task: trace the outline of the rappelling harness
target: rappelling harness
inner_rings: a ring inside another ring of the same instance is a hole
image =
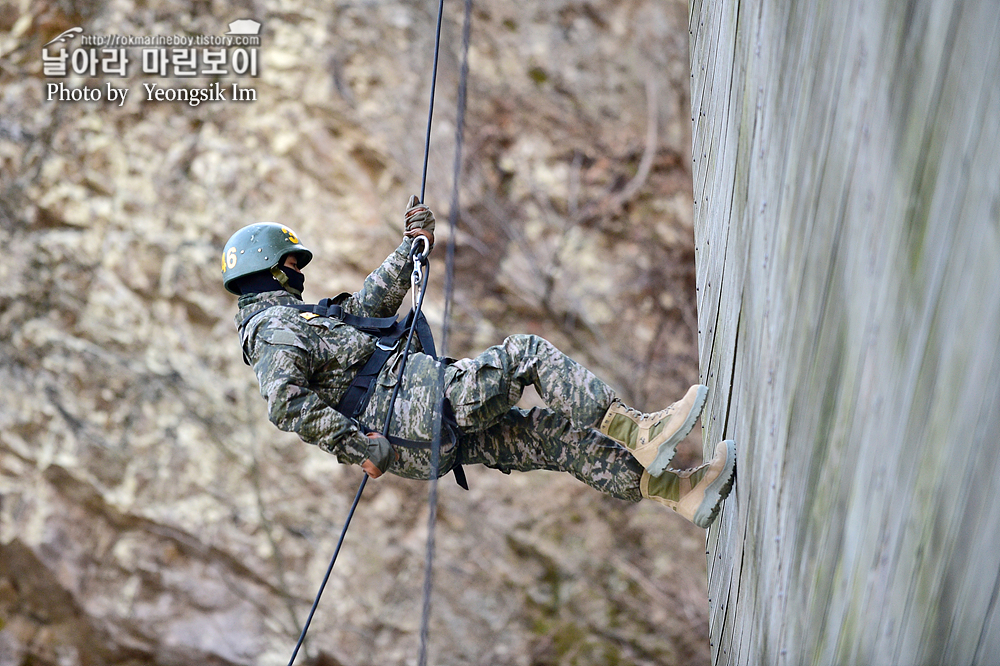
[[[316,304],[286,303],[279,306],[299,310],[306,316],[334,318],[364,333],[378,337],[374,351],[354,378],[334,409],[357,424],[373,395],[377,377],[410,332],[415,335],[424,353],[437,359],[436,349],[431,329],[417,301],[417,295],[425,281],[428,249],[416,251],[421,242],[415,241],[410,256],[415,265],[411,275],[411,286],[413,290],[414,308],[401,320],[396,317],[364,317],[345,312],[339,301],[351,294],[345,293],[333,298],[324,298]],[[457,425],[446,401],[442,416],[442,442],[455,443],[457,439]],[[382,432],[384,436],[395,446],[411,448],[431,448],[434,442],[410,440]],[[462,488],[468,490],[468,483],[460,462],[460,451],[452,468],[456,481]],[[257,310],[243,319],[238,327],[241,337],[247,324],[254,318],[279,304],[271,304]],[[245,339],[242,358],[247,365],[251,365]],[[403,349],[404,354],[409,353],[409,343]]]

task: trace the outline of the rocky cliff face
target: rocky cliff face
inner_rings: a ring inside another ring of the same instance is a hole
[[[354,289],[398,242],[402,209],[419,186],[435,19],[432,2],[116,2],[103,4],[0,2],[0,484],[0,664],[285,664],[334,546],[361,474],[269,425],[252,372],[243,365],[233,327],[234,299],[220,288],[221,245],[236,228],[258,219],[289,223],[317,254],[308,272],[307,300]],[[469,355],[517,330],[542,334],[595,369],[636,405],[658,409],[697,378],[690,182],[686,4],[679,2],[501,2],[480,3],[474,15],[449,355]],[[470,468],[471,492],[441,485],[429,658],[438,664],[688,664],[708,660],[703,533],[656,506],[626,505],[553,473],[513,474]],[[318,664],[416,663],[427,515],[426,484],[387,477],[369,485],[301,657]],[[44,75],[42,52],[85,48],[84,36],[222,36],[241,17],[261,22],[256,78],[233,71],[210,80],[143,71],[143,47],[133,46],[125,77],[70,59],[66,78]],[[461,19],[459,3],[448,3],[426,200],[438,212],[441,247],[450,196]],[[148,99],[147,86],[205,88],[215,81],[228,100],[197,103]],[[443,319],[443,253],[437,253],[427,311],[434,325]],[[101,102],[48,99],[52,84],[103,90]],[[233,101],[232,84],[255,91],[256,101]],[[108,101],[109,87],[130,89],[123,104]],[[66,43],[45,44],[75,26],[84,28]],[[696,442],[681,455],[700,455]]]

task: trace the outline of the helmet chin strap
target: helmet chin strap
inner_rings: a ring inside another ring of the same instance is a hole
[[[277,266],[273,266],[270,270],[272,275],[286,291],[298,297],[302,297],[302,291],[291,286],[288,276]]]

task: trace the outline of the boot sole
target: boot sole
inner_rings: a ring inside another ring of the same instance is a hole
[[[680,429],[659,447],[657,454],[647,471],[651,476],[658,477],[665,471],[675,455],[677,446],[690,433],[705,407],[708,391],[708,387],[704,385],[699,385],[694,403]]]
[[[703,528],[707,528],[713,523],[721,508],[723,502],[729,495],[735,482],[736,464],[736,445],[734,440],[726,440],[727,450],[726,465],[722,472],[709,486],[706,490],[705,498],[696,512],[692,522]]]

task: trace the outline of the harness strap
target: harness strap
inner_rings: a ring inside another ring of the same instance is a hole
[[[337,405],[336,409],[349,418],[358,418],[366,407],[371,395],[375,380],[389,358],[396,350],[405,328],[401,331],[393,331],[381,337],[377,343],[374,351],[360,371],[356,374],[348,388]]]
[[[398,324],[396,317],[386,317],[382,318],[370,317],[363,317],[344,312],[342,306],[336,303],[332,303],[330,298],[324,298],[317,304],[290,304],[286,306],[305,312],[309,312],[320,316],[336,318],[353,327],[368,333],[380,334]]]
[[[442,437],[447,439],[450,444],[457,441],[457,425],[449,407],[445,402],[445,409],[442,418]],[[440,476],[444,476],[449,470],[453,473],[456,483],[465,490],[469,490],[468,482],[462,465],[460,446],[456,451],[456,456],[450,469],[444,470]],[[409,440],[388,434],[387,438],[393,446],[408,448],[427,449],[433,446],[432,442]]]

